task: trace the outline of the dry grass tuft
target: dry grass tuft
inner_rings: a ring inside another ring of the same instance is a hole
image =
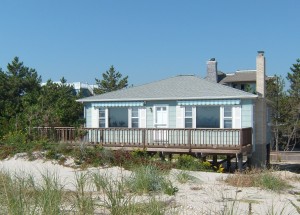
[[[290,185],[283,179],[279,176],[275,174],[274,174],[273,170],[252,169],[254,170],[248,170],[242,173],[238,172],[234,174],[228,176],[225,180],[225,182],[232,186],[239,187],[259,187],[263,189],[271,190],[277,192],[279,192],[286,189],[290,187]]]

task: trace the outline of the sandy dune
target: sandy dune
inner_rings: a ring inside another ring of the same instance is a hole
[[[170,202],[170,207],[169,214],[225,214],[223,212],[234,208],[236,214],[249,214],[249,209],[254,214],[268,214],[273,209],[279,213],[284,208],[284,214],[298,214],[294,206],[291,205],[290,201],[300,206],[298,199],[300,198],[297,194],[300,190],[300,179],[294,179],[300,177],[296,174],[285,171],[277,173],[290,182],[293,187],[282,193],[277,193],[256,188],[238,188],[226,185],[223,179],[227,178],[227,174],[200,172],[189,171],[188,173],[195,178],[187,183],[181,184],[176,180],[176,175],[181,171],[174,169],[169,174],[170,179],[179,190],[175,196],[170,196],[159,194],[158,198]],[[40,181],[42,174],[55,174],[59,178],[65,189],[71,190],[75,190],[75,180],[76,174],[84,173],[97,172],[107,175],[114,179],[130,176],[131,172],[119,167],[105,168],[106,167],[92,168],[85,170],[76,169],[60,165],[53,161],[49,161],[41,159],[30,161],[24,156],[18,155],[12,158],[0,161],[0,170],[23,176],[29,175],[33,176],[36,181]],[[92,192],[96,188],[90,187]],[[137,199],[143,197],[136,196]]]

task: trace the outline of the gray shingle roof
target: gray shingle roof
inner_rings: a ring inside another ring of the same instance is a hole
[[[136,101],[141,100],[145,101],[154,100],[179,100],[202,99],[209,99],[244,98],[255,98],[258,96],[253,94],[219,84],[210,82],[198,77],[190,75],[180,75],[174,77],[134,87],[124,89],[99,95],[89,97],[77,100],[80,102],[107,101]]]

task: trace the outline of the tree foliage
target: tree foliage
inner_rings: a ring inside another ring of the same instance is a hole
[[[285,85],[284,79],[280,76],[274,76],[274,77],[268,80],[267,81],[267,92],[266,96],[269,102],[269,106],[271,107],[271,111],[270,111],[272,123],[272,129],[275,145],[275,149],[278,150],[280,146],[284,148],[285,142],[283,138],[283,134],[287,132],[284,131],[287,129],[287,124],[290,117],[290,113],[291,107],[289,98],[287,94],[284,89]]]
[[[41,86],[41,78],[35,69],[24,66],[23,62],[19,61],[19,57],[15,57],[7,66],[7,71],[0,70],[0,137],[10,132],[19,131],[30,131],[32,127],[39,126],[73,126],[82,123],[82,104],[76,102],[77,97],[72,87],[65,84],[66,80],[62,78],[63,84],[55,84],[49,80],[46,85]]]
[[[72,86],[66,85],[64,81],[60,84],[54,83],[49,79],[48,82],[42,87],[38,101],[37,108],[40,113],[38,117],[39,123],[37,123],[41,126],[76,126],[82,122],[82,115],[83,111],[82,104],[76,102],[77,97],[75,92]]]
[[[290,89],[288,90],[291,109],[290,112],[289,126],[289,130],[287,134],[288,135],[288,139],[286,149],[289,149],[292,141],[294,142],[293,146],[295,146],[296,145],[299,138],[300,124],[300,59],[297,59],[295,65],[294,63],[290,69],[292,71],[288,73],[287,78],[289,80],[290,84]]]
[[[300,97],[300,59],[297,59],[295,64],[290,68],[291,72],[288,73],[287,78],[289,80],[290,84],[290,90],[288,91],[291,97],[293,97],[295,99],[299,99]]]
[[[102,74],[102,80],[100,79],[95,78],[97,84],[99,88],[94,90],[95,94],[101,94],[117,90],[122,89],[128,86],[128,76],[122,78],[122,74],[119,72],[115,71],[115,69],[112,65],[109,70]]]
[[[294,63],[290,69],[290,71],[287,75],[287,79],[290,83],[290,87],[286,92],[284,89],[285,87],[283,78],[276,76],[268,81],[267,86],[267,98],[271,101],[270,104],[272,107],[272,128],[276,150],[292,150],[296,145],[299,138],[300,124],[300,63],[300,59],[297,59],[295,65]]]
[[[23,123],[24,118],[23,113],[27,105],[36,102],[36,94],[40,91],[40,86],[41,78],[34,69],[29,68],[23,65],[23,62],[20,62],[18,57],[15,57],[12,62],[7,65],[7,71],[5,72],[1,70],[0,81],[0,92],[1,96],[0,109],[0,115],[1,130],[2,132],[6,132],[14,128],[18,130]]]

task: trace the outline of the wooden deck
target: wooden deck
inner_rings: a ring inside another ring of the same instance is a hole
[[[121,149],[128,150],[143,149],[150,152],[186,153],[220,154],[233,155],[249,155],[252,151],[252,128],[230,129],[177,129],[133,128],[85,128],[63,127],[39,127],[35,129],[35,135],[53,140],[58,142],[62,142],[72,144],[79,144],[98,145],[115,150]]]

